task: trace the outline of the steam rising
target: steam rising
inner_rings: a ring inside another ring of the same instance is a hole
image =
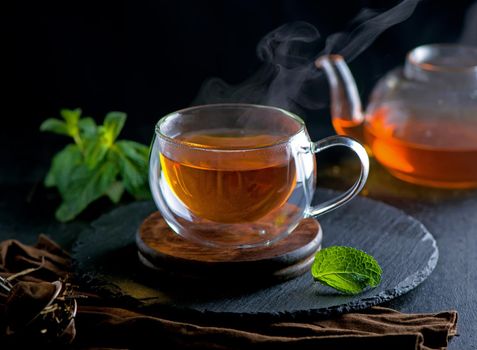
[[[254,103],[281,107],[292,111],[301,108],[314,109],[322,107],[323,101],[312,91],[320,91],[314,88],[324,79],[322,73],[315,68],[313,63],[316,58],[324,54],[341,54],[348,63],[369,47],[376,38],[388,28],[409,18],[420,0],[404,0],[394,7],[383,12],[367,9],[363,9],[350,24],[350,30],[333,34],[323,41],[317,28],[306,22],[295,22],[284,25],[267,34],[257,45],[257,56],[263,63],[257,72],[240,84],[231,85],[218,78],[211,78],[204,83],[193,104],[200,104],[232,102]]]

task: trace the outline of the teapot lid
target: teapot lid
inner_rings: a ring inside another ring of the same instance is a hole
[[[404,73],[407,78],[424,82],[437,82],[466,84],[470,83],[477,86],[477,47],[468,46],[457,44],[430,44],[416,47],[408,53],[404,70]]]

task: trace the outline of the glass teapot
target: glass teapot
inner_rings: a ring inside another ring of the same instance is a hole
[[[331,93],[331,104],[332,123],[337,133],[354,137],[366,144],[374,157],[397,178],[416,184],[445,188],[468,188],[477,187],[477,48],[463,46],[455,44],[433,44],[415,48],[407,56],[404,67],[393,70],[386,75],[378,82],[371,95],[370,102],[364,114],[361,109],[361,104],[355,82],[348,67],[340,55],[330,55],[319,57],[314,64],[324,70],[329,81]]]

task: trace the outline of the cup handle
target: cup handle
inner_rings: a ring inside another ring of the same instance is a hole
[[[316,153],[326,150],[331,147],[340,146],[349,148],[356,154],[360,161],[361,165],[360,175],[354,185],[341,195],[317,205],[309,208],[306,214],[306,217],[315,217],[321,215],[337,208],[343,205],[349,201],[359,193],[365,185],[369,171],[369,159],[365,148],[358,142],[352,138],[341,136],[331,136],[319,141],[312,143],[311,152]]]

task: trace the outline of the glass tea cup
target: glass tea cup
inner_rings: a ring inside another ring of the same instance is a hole
[[[206,245],[222,247],[243,248],[266,246],[290,234],[303,218],[314,217],[330,211],[348,202],[364,187],[369,170],[369,161],[364,147],[352,138],[340,136],[332,136],[316,142],[311,141],[302,120],[294,114],[280,108],[246,104],[215,104],[193,107],[174,112],[164,117],[157,123],[150,157],[149,180],[153,198],[164,219],[175,232],[183,237]],[[355,184],[347,191],[332,199],[315,206],[311,205],[316,183],[316,163],[314,154],[334,146],[349,147],[358,157],[361,163],[361,172]]]

